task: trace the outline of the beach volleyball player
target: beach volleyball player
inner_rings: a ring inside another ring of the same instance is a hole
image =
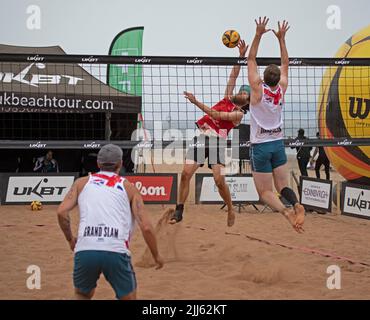
[[[187,151],[186,158],[181,177],[179,192],[179,200],[175,210],[169,222],[173,224],[181,221],[183,217],[184,205],[189,193],[189,187],[191,178],[197,169],[203,165],[208,157],[208,167],[212,169],[214,180],[219,192],[227,207],[228,212],[227,225],[232,227],[235,219],[230,192],[222,170],[225,164],[225,155],[226,139],[229,132],[240,123],[249,106],[249,96],[250,90],[248,85],[242,85],[238,92],[235,96],[233,93],[240,70],[240,66],[238,65],[233,67],[225,91],[224,98],[211,108],[196,99],[196,98],[191,92],[184,92],[185,98],[202,110],[206,115],[199,119],[196,124],[200,132],[199,136],[195,136]],[[246,54],[248,47],[242,39],[238,44],[239,53],[240,58],[244,58]]]
[[[140,194],[136,188],[124,178],[118,175],[122,165],[122,151],[117,145],[109,144],[102,147],[97,157],[99,172],[76,180],[57,210],[59,224],[71,248],[75,253],[73,279],[76,297],[80,299],[90,299],[93,295],[101,272],[114,290],[117,299],[126,300],[136,298],[136,278],[131,262],[129,244],[136,221],[142,232],[144,238],[153,256],[158,269],[163,266],[163,261],[159,254],[153,227],[145,213],[143,201]],[[77,240],[72,234],[70,224],[69,211],[78,205],[80,214],[80,219]]]
[[[251,143],[250,152],[251,164],[252,172],[257,191],[261,200],[272,208],[283,214],[293,226],[297,232],[302,232],[305,212],[303,206],[299,203],[296,195],[293,190],[288,187],[288,179],[287,158],[283,141],[282,120],[282,111],[284,104],[284,98],[288,85],[288,75],[289,61],[287,49],[285,41],[285,35],[289,28],[288,23],[284,20],[282,24],[278,23],[278,31],[273,31],[279,41],[281,54],[281,65],[280,69],[277,65],[270,65],[265,69],[263,80],[260,78],[256,61],[256,57],[259,45],[262,35],[271,30],[266,28],[269,19],[260,17],[256,24],[256,34],[252,43],[248,57],[248,80],[251,87],[250,107],[251,127],[250,139]],[[275,185],[276,190],[293,206],[294,210],[286,208],[274,192],[272,184],[273,180]]]

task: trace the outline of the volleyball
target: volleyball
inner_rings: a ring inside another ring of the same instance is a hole
[[[38,211],[42,209],[42,203],[39,201],[32,201],[30,206],[32,211]]]
[[[321,84],[318,108],[318,118],[321,138],[329,139],[341,137],[356,138],[370,137],[370,119],[369,115],[370,109],[370,68],[367,66],[354,66],[346,65],[344,60],[342,65],[340,62],[337,66],[329,67],[326,71]],[[366,184],[370,185],[370,146],[354,146],[350,145],[345,146],[331,147],[326,147],[325,151],[330,161],[337,171],[348,181],[361,184]],[[336,54],[336,58],[370,58],[370,25],[355,34],[342,45]]]
[[[224,32],[222,37],[222,41],[225,46],[229,48],[232,48],[236,47],[239,42],[240,38],[240,36],[238,32],[234,30],[228,30]]]

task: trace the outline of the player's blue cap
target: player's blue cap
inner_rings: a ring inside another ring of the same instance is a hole
[[[243,92],[243,91],[248,93],[249,95],[250,93],[250,86],[248,85],[242,85],[239,90],[239,93]]]

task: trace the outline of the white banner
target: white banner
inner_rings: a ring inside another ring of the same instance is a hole
[[[228,184],[231,196],[233,202],[258,202],[259,198],[252,176],[236,176],[234,177],[225,177],[227,185]],[[215,184],[213,176],[204,176],[201,183],[199,201],[204,203],[209,202],[215,203],[218,202],[221,204],[223,203],[223,199],[221,197]]]
[[[75,179],[75,176],[48,176],[36,175],[34,176],[11,176],[9,177],[5,200],[5,203],[17,203],[37,201],[46,202],[61,202],[72,185]]]
[[[323,209],[326,211],[331,211],[331,182],[322,182],[318,180],[313,180],[302,177],[302,181],[301,186],[302,184],[301,203],[305,205]]]
[[[345,185],[344,196],[344,200],[343,213],[353,214],[365,217],[370,219],[370,189],[361,188],[361,186],[356,187],[354,186],[349,186]]]

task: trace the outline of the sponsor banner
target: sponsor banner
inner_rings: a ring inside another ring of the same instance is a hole
[[[259,203],[259,197],[251,174],[245,174],[241,175],[226,176],[225,178],[229,188],[232,200],[234,204],[253,203]],[[219,193],[212,174],[196,174],[196,184],[195,199],[197,204],[223,204],[224,202]]]
[[[346,182],[342,184],[342,213],[345,215],[353,216],[361,218],[370,219],[370,186],[364,185],[358,185]]]
[[[177,200],[177,174],[168,173],[162,173],[158,174],[128,174],[124,177],[135,186],[139,191],[142,196],[145,203],[150,204],[176,204]]]
[[[331,212],[332,188],[332,181],[325,180],[306,177],[301,176],[300,179],[301,190],[300,196],[301,202],[306,208],[321,212]]]
[[[71,63],[108,64],[116,64],[120,65],[127,64],[141,64],[164,65],[192,65],[196,64],[207,65],[247,65],[247,59],[234,58],[230,57],[198,57],[144,56],[139,56],[134,54],[113,56],[109,55],[79,55],[51,54],[33,55],[22,53],[0,53],[0,62],[25,63]],[[308,58],[290,57],[289,64],[296,67],[311,66],[368,66],[370,59],[366,58]],[[272,64],[280,64],[280,58],[257,58],[258,65],[265,66]],[[132,30],[139,30],[143,27],[138,27],[126,30],[117,36],[117,39],[125,32]]]
[[[66,173],[60,174],[56,173],[44,174],[13,174],[3,174],[2,183],[3,194],[2,201],[3,204],[28,204],[34,201],[39,201],[43,203],[56,204],[61,202],[77,177],[79,173]]]
[[[131,96],[98,95],[96,92],[92,95],[75,93],[71,94],[67,93],[60,94],[54,93],[48,93],[47,91],[33,92],[32,93],[22,92],[4,91],[0,90],[0,113],[36,113],[81,113],[98,112],[129,113],[135,113],[140,112],[141,97]]]
[[[142,96],[142,65],[134,65],[110,64],[107,69],[107,77],[108,85],[116,89],[121,92],[123,92],[137,96]],[[109,55],[114,56],[142,56],[143,36],[144,27],[136,27],[124,30],[117,35],[112,42],[109,51]],[[142,57],[136,59],[135,62],[143,64],[150,63],[151,59]]]
[[[184,140],[169,141],[167,140],[142,141],[138,140],[101,140],[97,141],[65,140],[51,140],[39,141],[35,140],[31,141],[27,140],[0,140],[0,149],[26,149],[30,148],[35,149],[44,149],[48,148],[53,149],[98,149],[104,145],[110,143],[116,144],[117,145],[124,149],[158,149],[165,148],[169,146],[172,148],[181,148],[186,149],[191,142]],[[301,146],[306,146],[315,147],[319,146],[332,147],[337,147],[338,143],[342,142],[341,146],[343,147],[343,140],[331,139],[327,139],[326,141],[317,139],[310,139],[301,144],[290,144],[292,140],[285,140],[285,147],[292,146],[292,147]],[[238,145],[235,141],[227,140],[227,147],[230,148],[239,147],[241,149],[248,149],[250,145],[250,142],[240,141]],[[350,146],[362,146],[370,144],[370,138],[359,138],[357,139],[351,139]]]

